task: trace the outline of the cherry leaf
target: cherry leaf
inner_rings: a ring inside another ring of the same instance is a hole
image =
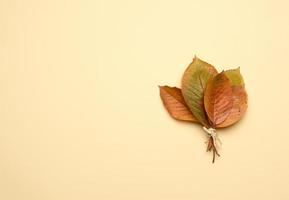
[[[218,125],[216,126],[219,128],[226,127],[231,125],[237,122],[242,118],[246,111],[248,106],[247,103],[247,99],[248,99],[242,75],[240,73],[240,68],[236,68],[238,69],[229,70],[225,71],[226,76],[229,78],[231,84],[233,95],[233,106],[229,115],[225,121]]]
[[[206,112],[204,106],[204,91],[206,87],[208,81],[211,79],[218,73],[216,69],[211,65],[210,64],[203,61],[195,56],[192,63],[189,65],[184,74],[182,80],[182,93],[186,103],[189,108],[193,114],[196,118],[203,126],[210,127],[210,123],[207,117]]]
[[[164,105],[168,111],[170,115],[174,118],[178,120],[184,121],[197,122],[197,120],[187,106],[183,97],[180,89],[176,87],[163,86],[159,86],[160,92],[160,96]]]
[[[206,87],[204,98],[204,103],[207,114],[214,127],[215,127],[225,121],[227,117],[228,117],[233,106],[233,95],[230,81],[228,77],[227,77],[223,71],[208,82],[207,89]]]

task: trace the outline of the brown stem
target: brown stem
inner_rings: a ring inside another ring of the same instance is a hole
[[[214,163],[215,159],[215,155],[220,156],[217,150],[215,145],[214,144],[213,138],[211,136],[208,141],[207,151],[211,152],[211,150],[213,154],[213,158],[212,163]]]

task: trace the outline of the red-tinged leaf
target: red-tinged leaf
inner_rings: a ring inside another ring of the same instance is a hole
[[[193,114],[203,126],[210,127],[210,123],[207,117],[206,112],[204,106],[204,91],[206,87],[208,81],[214,77],[218,72],[217,71],[213,66],[208,63],[207,63],[196,57],[195,57],[192,62],[188,67],[185,72],[182,79],[182,93],[187,105]]]
[[[248,97],[245,88],[244,82],[241,74],[240,73],[240,68],[239,68],[231,70],[225,71],[226,76],[230,79],[230,81],[233,93],[233,107],[229,115],[225,121],[218,125],[216,127],[221,128],[229,126],[237,122],[242,118],[246,111],[248,106],[247,101],[248,101]]]
[[[175,87],[163,86],[159,86],[160,92],[160,96],[162,100],[164,105],[168,111],[170,115],[174,118],[178,120],[184,121],[197,122],[197,120],[187,106],[183,97],[180,89]]]
[[[227,117],[228,117],[233,106],[233,96],[230,81],[227,77],[223,71],[208,82],[207,88],[206,88],[204,97],[204,101],[206,112],[209,118],[213,125],[213,127],[215,127],[225,121]]]

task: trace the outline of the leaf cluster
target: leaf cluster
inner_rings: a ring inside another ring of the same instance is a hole
[[[247,110],[248,104],[247,105],[248,97],[245,88],[244,81],[239,68],[223,71],[219,73],[212,65],[200,59],[195,56],[191,64],[187,68],[183,74],[181,88],[166,86],[159,86],[161,98],[165,107],[173,118],[179,120],[199,123],[208,128],[223,128],[234,124],[240,120]]]

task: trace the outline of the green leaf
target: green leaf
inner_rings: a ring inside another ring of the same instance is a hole
[[[225,75],[229,78],[230,81],[232,86],[244,86],[244,81],[242,75],[240,73],[240,67],[238,67],[238,68],[225,71]]]
[[[210,64],[203,61],[195,56],[192,63],[189,65],[184,74],[182,80],[182,93],[186,103],[189,108],[193,114],[198,120],[201,124],[207,127],[210,127],[210,123],[206,114],[206,112],[204,106],[204,92],[208,81],[211,79],[218,73],[216,69],[211,65]]]

